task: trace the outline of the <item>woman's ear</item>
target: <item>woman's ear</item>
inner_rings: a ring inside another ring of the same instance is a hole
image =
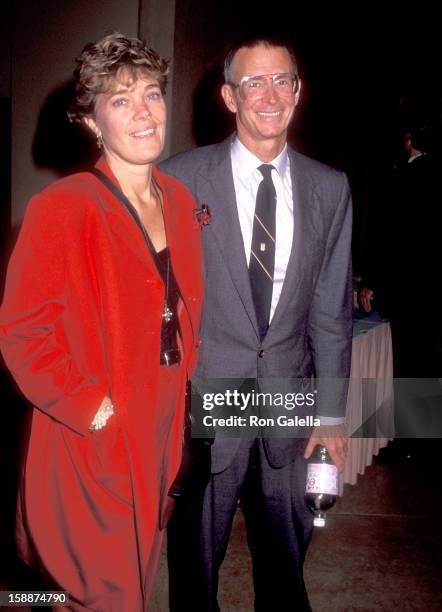
[[[83,118],[83,120],[85,124],[95,135],[97,137],[101,135],[101,132],[98,127],[94,120],[91,116],[88,116]]]

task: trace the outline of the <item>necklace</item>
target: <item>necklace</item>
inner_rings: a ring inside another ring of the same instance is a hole
[[[170,267],[170,253],[168,247],[166,228],[164,211],[162,199],[157,186],[157,185],[154,179],[152,183],[154,190],[155,197],[160,204],[163,221],[164,228],[166,240],[166,249],[167,263],[166,270],[165,289],[165,293],[163,307],[162,317],[165,323],[169,323],[172,319],[174,315],[173,311],[170,308],[168,303],[169,301],[169,289]]]
[[[167,246],[166,245],[167,263],[166,281],[165,292],[165,297],[164,301],[162,317],[165,322],[169,323],[173,317],[173,311],[169,307],[168,303],[169,297],[169,287],[170,265],[170,254]]]

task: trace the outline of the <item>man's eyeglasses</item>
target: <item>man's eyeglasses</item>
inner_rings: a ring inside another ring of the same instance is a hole
[[[230,84],[234,87],[239,89],[241,96],[245,99],[258,99],[267,93],[271,81],[274,91],[282,97],[291,97],[297,92],[299,82],[297,75],[293,73],[277,73],[273,74],[252,76],[246,76],[242,77],[239,84]]]

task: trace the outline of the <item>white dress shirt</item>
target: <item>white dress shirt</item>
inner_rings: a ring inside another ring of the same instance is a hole
[[[287,144],[282,151],[274,160],[268,163],[274,166],[271,174],[277,195],[276,216],[275,261],[272,299],[269,321],[271,321],[279,299],[285,277],[293,239],[293,201],[289,158],[287,152]],[[263,178],[261,173],[257,168],[264,163],[255,156],[236,138],[231,145],[231,155],[234,185],[240,225],[243,239],[245,252],[248,265],[250,260],[254,215],[258,187]]]

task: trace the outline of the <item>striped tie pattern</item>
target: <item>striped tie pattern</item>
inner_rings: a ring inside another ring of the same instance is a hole
[[[265,337],[269,324],[271,301],[272,297],[275,255],[276,203],[276,191],[271,177],[272,165],[264,164],[257,169],[263,174],[263,179],[259,185],[257,193],[253,227],[249,272],[250,281],[261,341]]]

